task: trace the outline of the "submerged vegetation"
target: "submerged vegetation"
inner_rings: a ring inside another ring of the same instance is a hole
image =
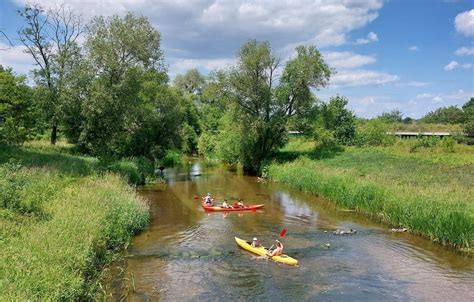
[[[423,153],[419,153],[410,151],[417,141],[400,141],[389,147],[347,147],[331,152],[322,152],[316,142],[300,139],[291,141],[276,157],[276,161],[268,166],[268,174],[271,179],[288,184],[292,187],[328,198],[342,206],[368,214],[393,226],[404,227],[414,233],[426,236],[437,242],[467,249],[472,248],[474,244],[474,190],[472,186],[474,182],[474,147],[457,144],[449,151],[442,142],[427,147]]]
[[[127,245],[132,235],[146,226],[149,218],[148,207],[121,176],[100,172],[98,159],[70,154],[69,147],[64,145],[50,146],[36,143],[28,146],[20,147],[12,147],[0,146],[0,238],[0,278],[2,282],[0,300],[89,300],[94,298],[99,289],[100,267],[111,259],[115,251]],[[125,177],[129,177],[129,173],[123,169]]]

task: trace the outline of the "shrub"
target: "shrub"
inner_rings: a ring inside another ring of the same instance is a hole
[[[443,138],[440,142],[441,147],[447,152],[453,153],[455,151],[455,147],[456,143],[457,143],[455,139],[451,137],[445,137],[447,138]]]
[[[359,146],[365,145],[372,146],[387,146],[392,145],[396,142],[395,137],[388,134],[388,126],[380,120],[374,119],[358,127],[357,136],[356,141]]]
[[[420,148],[432,148],[436,146],[439,142],[441,140],[437,137],[433,137],[424,137],[417,139],[415,143],[410,147],[410,152],[415,152]]]
[[[168,150],[162,160],[162,165],[166,167],[171,167],[176,165],[180,163],[182,156],[178,151],[172,150]]]

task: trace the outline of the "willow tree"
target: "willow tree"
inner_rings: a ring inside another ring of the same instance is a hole
[[[316,101],[312,91],[328,85],[331,70],[315,46],[300,46],[296,48],[296,56],[286,62],[281,73],[279,72],[281,61],[273,52],[268,42],[261,42],[254,40],[250,40],[241,47],[237,55],[237,64],[228,72],[228,83],[225,88],[232,97],[237,109],[235,122],[241,133],[240,150],[241,161],[246,172],[254,174],[259,172],[262,161],[269,157],[272,152],[283,145],[286,138],[288,120],[292,117],[305,114],[312,109]]]

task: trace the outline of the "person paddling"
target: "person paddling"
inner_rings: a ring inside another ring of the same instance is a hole
[[[207,193],[206,197],[204,199],[205,204],[208,206],[212,206],[213,204],[213,199],[210,193]]]
[[[239,199],[234,203],[234,207],[237,208],[243,208],[244,206],[244,205],[241,199]]]
[[[228,204],[226,199],[225,198],[222,204],[222,208],[226,208],[226,209],[230,208],[234,208]]]
[[[267,253],[267,256],[271,257],[278,256],[283,254],[283,244],[278,240],[276,240],[276,246],[274,250],[272,251],[269,250]]]

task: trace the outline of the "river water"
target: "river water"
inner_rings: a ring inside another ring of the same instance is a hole
[[[387,226],[374,223],[360,215],[339,209],[326,200],[290,189],[280,184],[271,183],[267,184],[258,183],[256,178],[240,175],[215,165],[207,165],[199,162],[166,171],[167,184],[158,184],[141,188],[139,193],[151,203],[151,223],[147,229],[135,237],[123,260],[112,264],[109,269],[109,279],[105,285],[107,294],[112,300],[145,301],[250,301],[350,301],[474,301],[474,259],[416,236],[405,233],[391,233]],[[288,231],[283,239],[285,253],[299,260],[299,266],[293,267],[255,258],[252,254],[239,248],[234,241],[234,236],[250,240],[257,236],[264,244],[271,245],[284,227]],[[265,207],[257,212],[241,213],[205,213],[194,196],[203,195],[210,192],[219,198],[242,198],[246,204],[264,203]],[[333,230],[353,228],[359,232],[355,235],[334,235]]]

